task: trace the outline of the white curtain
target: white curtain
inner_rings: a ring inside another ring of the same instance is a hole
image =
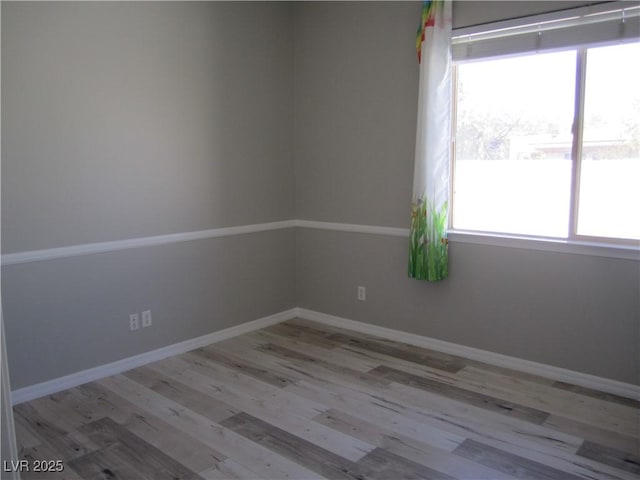
[[[410,237],[409,274],[411,278],[433,281],[442,280],[448,276],[448,249],[447,232],[449,212],[449,201],[451,129],[451,18],[452,0],[424,1],[420,28],[418,32],[417,47],[420,72],[417,127]]]

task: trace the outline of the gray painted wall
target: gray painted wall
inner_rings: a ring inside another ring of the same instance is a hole
[[[292,44],[291,7],[282,3],[127,2],[45,3],[2,2],[2,241],[3,253],[281,220],[293,218],[292,97]],[[13,388],[20,388],[269,315],[295,306],[294,231],[290,230],[192,242],[2,267],[2,294]],[[152,309],[154,327],[131,333],[128,328],[128,313]]]
[[[295,100],[294,151],[296,162],[296,218],[314,220],[404,227],[408,203],[411,199],[412,171],[402,166],[412,165],[415,136],[417,85],[417,70],[415,66],[415,26],[420,13],[420,3],[317,2],[296,4],[294,9],[295,59],[294,78]]]
[[[83,2],[59,3],[3,2],[2,49],[3,182],[2,187],[3,253],[288,219],[293,216],[293,175],[291,147],[292,107],[292,35],[290,6],[278,3],[156,2]]]
[[[640,269],[637,261],[455,243],[451,244],[451,278],[435,285],[406,278],[408,239],[299,229],[296,238],[298,302],[300,307],[583,372],[639,384]],[[295,112],[296,206],[299,219],[409,228],[418,71],[414,53],[416,4],[359,3],[297,4],[294,10],[295,40]],[[501,9],[492,13],[493,18],[517,16],[519,3],[500,3]],[[356,301],[356,286],[367,286],[367,302]]]

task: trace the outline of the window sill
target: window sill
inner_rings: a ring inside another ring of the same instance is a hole
[[[610,243],[588,242],[540,237],[535,237],[456,230],[449,230],[447,235],[450,242],[455,243],[463,243],[535,250],[555,252],[616,258],[640,261],[640,246],[623,245]]]

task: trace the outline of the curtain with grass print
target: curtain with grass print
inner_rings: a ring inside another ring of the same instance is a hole
[[[448,243],[447,239],[449,187],[451,119],[450,115],[451,109],[451,0],[424,1],[421,21],[416,43],[419,66],[419,94],[412,207],[411,212],[409,267],[409,277],[422,280],[437,281],[446,278],[448,274]]]

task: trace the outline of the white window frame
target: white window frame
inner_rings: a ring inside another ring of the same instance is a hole
[[[453,178],[455,174],[455,138],[452,138],[451,193],[448,237],[452,242],[492,245],[640,260],[640,241],[616,238],[581,235],[577,233],[580,172],[585,96],[586,62],[588,48],[625,41],[640,41],[637,34],[640,23],[640,8],[638,4],[623,2],[602,4],[455,30],[453,36],[454,63],[452,63],[454,87],[457,79],[457,65],[467,60],[505,57],[542,51],[577,50],[575,99],[573,132],[571,192],[568,237],[563,239],[538,236],[453,229]],[[455,129],[456,103],[454,90],[452,120]]]

